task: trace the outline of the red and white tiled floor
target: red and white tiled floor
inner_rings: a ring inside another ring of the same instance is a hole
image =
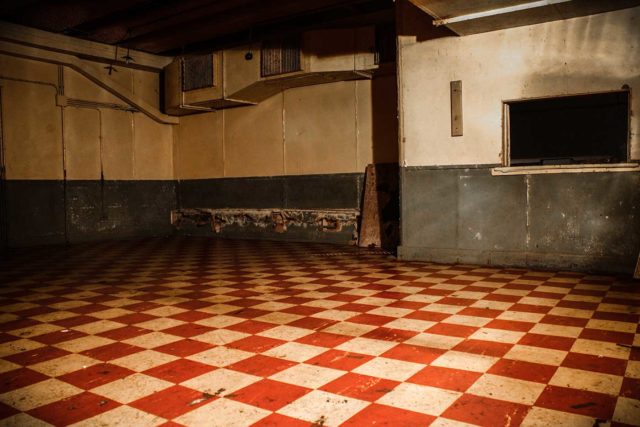
[[[640,283],[626,279],[566,273],[398,262],[383,254],[325,245],[198,239],[152,239],[142,241],[94,244],[74,247],[26,251],[1,264],[0,276],[0,425],[171,426],[300,426],[371,425],[457,427],[468,426],[640,426],[640,350],[631,346],[640,346]]]

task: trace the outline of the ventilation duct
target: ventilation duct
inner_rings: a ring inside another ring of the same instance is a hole
[[[381,63],[394,60],[395,32],[376,34],[376,28],[372,26],[352,29],[335,29],[308,31],[299,36],[267,40],[263,41],[260,51],[254,53],[251,46],[242,46],[199,56],[186,57],[175,61],[165,68],[165,109],[168,114],[181,115],[232,107],[256,104],[280,92],[289,88],[343,81],[371,78],[381,67]],[[383,41],[385,45],[375,46]]]

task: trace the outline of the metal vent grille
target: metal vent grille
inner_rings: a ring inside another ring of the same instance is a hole
[[[214,79],[213,54],[206,54],[208,55],[190,56],[184,58],[182,62],[182,90],[187,91],[204,88],[213,87],[214,85]]]
[[[300,37],[293,37],[284,39],[266,41],[262,43],[261,56],[261,76],[264,77],[299,71],[301,70],[301,60]]]

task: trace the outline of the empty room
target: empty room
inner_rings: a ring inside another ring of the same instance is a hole
[[[611,427],[640,426],[640,96],[640,0],[111,0],[3,0],[0,4],[0,426],[254,426]]]

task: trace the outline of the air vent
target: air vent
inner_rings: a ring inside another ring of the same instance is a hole
[[[261,52],[261,76],[264,77],[278,75],[302,70],[301,69],[301,60],[300,37],[293,37],[284,39],[265,41],[263,42]]]
[[[208,55],[191,56],[183,58],[182,63],[182,90],[186,92],[192,90],[213,87],[214,85],[214,79],[213,54],[206,54]]]

